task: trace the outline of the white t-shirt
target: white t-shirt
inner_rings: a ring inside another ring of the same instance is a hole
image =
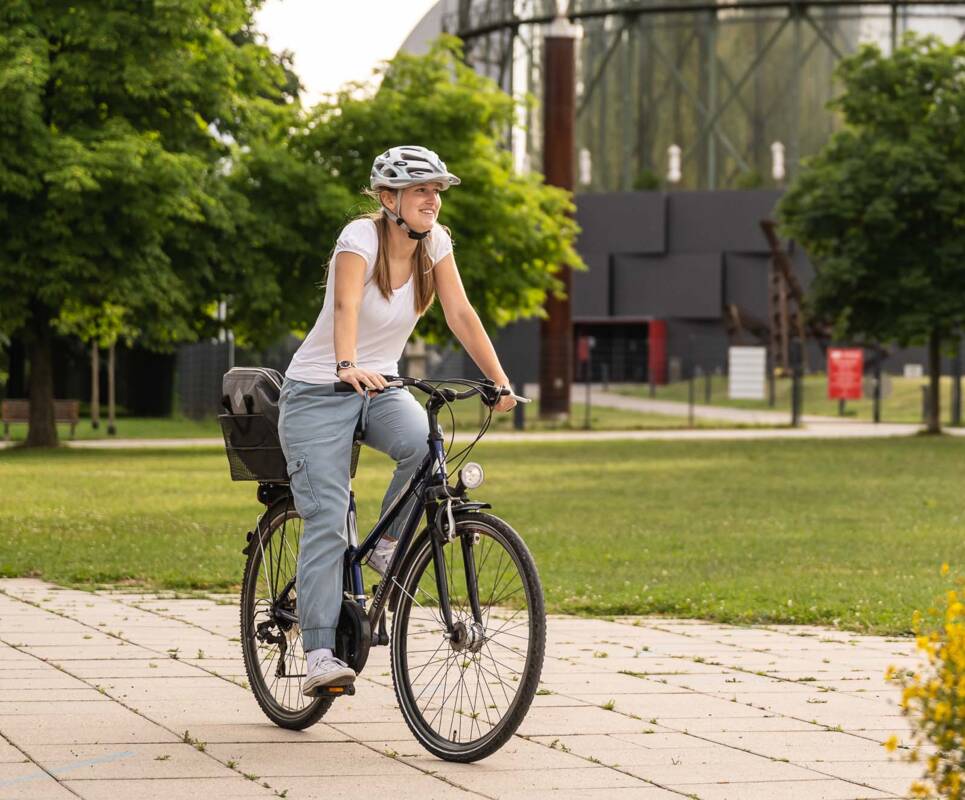
[[[414,304],[412,275],[402,287],[394,290],[388,300],[383,297],[374,280],[374,271],[378,248],[378,236],[374,220],[363,218],[349,223],[340,233],[329,267],[323,306],[315,324],[295,354],[286,372],[287,378],[314,384],[332,383],[337,381],[334,339],[334,313],[336,257],[344,251],[356,253],[364,258],[366,265],[363,292],[358,316],[356,358],[359,367],[384,374],[398,375],[398,361],[418,319]],[[446,230],[435,223],[426,241],[431,262],[435,265],[452,251],[452,242]]]

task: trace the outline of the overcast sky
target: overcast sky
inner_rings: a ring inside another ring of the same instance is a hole
[[[295,68],[306,90],[301,101],[307,106],[316,102],[322,93],[334,91],[348,81],[369,79],[375,66],[381,61],[392,57],[417,23],[434,4],[435,0],[268,0],[256,17],[258,29],[267,36],[271,49],[277,52],[286,49],[295,53]]]

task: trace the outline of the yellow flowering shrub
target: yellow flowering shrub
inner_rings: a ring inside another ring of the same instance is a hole
[[[965,644],[965,588],[960,578],[940,601],[924,615],[916,611],[912,621],[917,650],[926,657],[927,663],[920,672],[900,671],[890,667],[885,678],[902,687],[901,709],[913,724],[912,746],[905,759],[912,761],[923,761],[925,768],[923,779],[911,785],[914,797],[938,797],[950,800],[965,800]],[[893,737],[884,744],[890,751],[898,747],[897,737]],[[948,575],[948,564],[942,564],[942,575]]]

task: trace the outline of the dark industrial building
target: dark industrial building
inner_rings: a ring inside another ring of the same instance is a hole
[[[571,300],[574,337],[593,336],[593,380],[647,382],[652,376],[657,384],[679,377],[684,367],[692,363],[707,371],[725,368],[730,340],[724,309],[736,304],[748,317],[767,320],[770,249],[759,222],[770,217],[780,192],[760,191],[598,193],[577,196],[577,219],[582,229],[577,249],[590,269],[573,273]],[[536,382],[538,357],[537,323],[527,321],[511,326],[499,335],[499,352],[517,381]],[[799,248],[789,248],[796,272],[806,286],[814,272]]]

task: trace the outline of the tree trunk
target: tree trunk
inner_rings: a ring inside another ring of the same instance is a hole
[[[27,332],[28,342],[29,376],[29,425],[25,447],[56,447],[58,443],[58,435],[54,419],[52,359],[52,339],[49,314],[46,309],[38,305],[32,309],[32,315]]]
[[[108,424],[107,433],[110,435],[116,435],[115,419],[115,344],[113,343],[109,346],[108,375]]]
[[[928,399],[926,432],[930,434],[937,434],[941,432],[940,413],[940,388],[941,366],[941,335],[937,329],[933,329],[929,335],[928,350],[929,372],[929,395]]]
[[[91,345],[91,391],[90,412],[92,428],[96,429],[99,427],[100,407],[99,384],[99,346],[97,340],[93,339]]]

